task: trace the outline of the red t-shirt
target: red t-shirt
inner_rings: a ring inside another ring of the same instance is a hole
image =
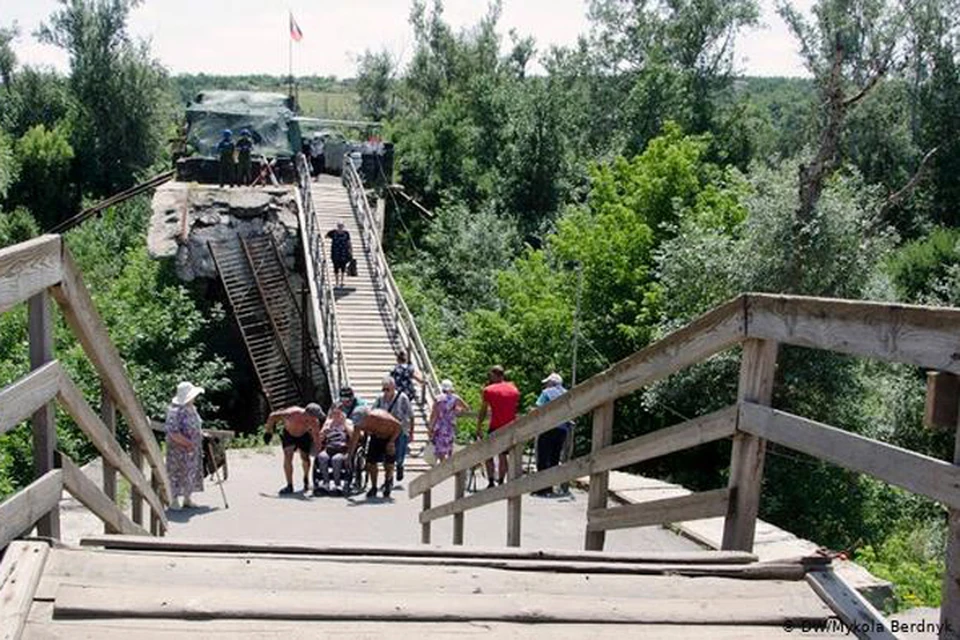
[[[489,429],[493,431],[513,421],[517,415],[517,410],[520,398],[520,392],[512,382],[505,381],[489,385],[483,389],[483,398],[490,407],[491,413]]]

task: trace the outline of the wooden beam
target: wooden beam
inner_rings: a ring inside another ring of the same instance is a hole
[[[605,403],[629,394],[727,349],[741,341],[744,335],[744,300],[741,296],[725,304],[577,386],[553,401],[532,411],[493,433],[486,439],[471,445],[421,475],[410,483],[409,495],[413,497],[462,470],[467,470],[518,444],[524,443],[559,424],[585,414]]]
[[[132,535],[148,535],[148,532],[132,522],[115,503],[90,480],[83,473],[69,457],[58,451],[57,456],[63,475],[63,481],[65,489],[95,515],[112,531],[123,534]]]
[[[930,429],[955,431],[958,423],[960,406],[960,377],[954,374],[932,371],[927,373],[927,382],[925,400],[924,425]]]
[[[669,428],[659,430],[609,447],[599,452],[573,459],[566,463],[541,472],[524,476],[514,481],[474,493],[467,497],[440,505],[420,514],[421,523],[424,519],[433,520],[480,507],[490,503],[555,485],[587,475],[623,467],[728,437],[734,434],[737,416],[737,407],[733,406]]]
[[[940,621],[942,628],[939,639],[960,640],[960,509],[952,504],[948,510],[948,522],[944,571],[941,596]],[[955,446],[953,460],[953,470],[960,470],[960,420],[955,426]],[[944,393],[943,401],[949,400],[953,403],[956,411],[958,401],[954,385],[946,385],[939,390]],[[933,403],[941,404],[941,398],[934,398]]]
[[[0,249],[0,314],[61,281],[61,238],[55,235],[45,235],[25,242]]]
[[[46,542],[28,541],[18,541],[10,544],[0,563],[0,640],[18,640],[21,636],[27,620],[49,551],[49,546]]]
[[[0,434],[5,433],[25,420],[47,403],[55,399],[59,384],[61,367],[57,361],[53,361],[35,369],[19,380],[0,390]]]
[[[612,445],[615,403],[611,401],[594,410],[593,417],[591,451],[595,454]],[[589,483],[588,508],[589,512],[595,512],[606,508],[608,499],[609,477],[609,471],[605,470],[591,475]],[[602,551],[605,543],[605,533],[603,529],[590,528],[589,523],[585,535],[585,549],[589,551]]]
[[[462,511],[454,514],[453,529],[453,539],[452,541],[454,545],[464,545],[464,514]],[[464,497],[467,481],[467,471],[459,471],[455,477],[454,503]]]
[[[528,593],[518,598],[516,594],[475,594],[465,597],[459,594],[430,593],[413,591],[389,594],[353,593],[347,597],[322,591],[237,589],[184,586],[164,592],[159,598],[156,588],[142,586],[61,584],[53,608],[53,619],[102,619],[107,618],[292,620],[380,620],[407,623],[415,621],[453,622],[507,621],[517,623],[582,623],[603,625],[624,623],[770,625],[779,628],[795,618],[825,621],[830,611],[808,593],[801,598],[787,599],[777,593],[746,600],[719,594],[712,599],[611,597]]]
[[[152,490],[148,481],[123,450],[96,413],[87,403],[79,389],[64,371],[62,376],[58,397],[64,408],[74,419],[81,430],[85,433],[101,454],[104,460],[115,467],[144,497],[153,509],[160,513],[165,526],[166,521],[161,500],[157,494]]]
[[[960,509],[960,467],[920,454],[787,413],[745,402],[741,407],[739,428],[746,432],[856,472],[864,473],[888,483],[941,502],[954,509]]]
[[[160,496],[164,503],[170,503],[169,483],[162,454],[151,429],[150,423],[133,388],[117,349],[112,342],[69,251],[64,245],[62,260],[62,280],[60,284],[52,288],[51,292],[59,304],[66,320],[82,345],[86,354],[126,420],[133,438],[145,453],[148,464],[161,476]]]
[[[431,540],[431,525],[430,521],[421,523],[421,544],[430,544]],[[422,494],[422,511],[428,511],[431,507],[432,492],[428,490]]]
[[[751,551],[753,546],[760,499],[766,445],[763,440],[747,433],[740,432],[735,435],[731,455],[731,466],[728,486],[730,493],[721,546],[727,550]],[[771,403],[778,350],[777,342],[751,339],[744,343],[741,363],[738,394],[738,400],[766,405]]]
[[[508,547],[521,547],[522,493],[510,496],[507,500],[507,528],[506,543]],[[524,444],[517,444],[509,450],[508,461],[508,484],[514,482],[522,476],[522,460],[524,448]]]
[[[54,361],[54,352],[53,318],[50,299],[47,291],[41,291],[30,298],[28,302],[28,319],[30,369],[38,369]],[[47,402],[36,410],[31,416],[34,469],[35,477],[39,478],[54,468],[54,454],[57,443],[56,420],[55,406],[53,402]],[[37,527],[39,536],[60,539],[59,504],[38,520]]]
[[[144,524],[143,501],[143,493],[135,486],[131,485],[130,489],[131,503],[131,518],[137,524],[142,526]],[[136,442],[131,442],[130,447],[129,454],[131,462],[137,471],[143,474],[143,455],[139,446]]]
[[[112,436],[116,439],[116,407],[105,386],[101,385],[101,394],[100,415],[104,425]],[[115,467],[102,458],[102,474],[103,492],[114,504],[117,500],[116,489],[117,471]],[[104,534],[121,533],[108,522],[104,520]]]
[[[100,535],[81,538],[80,546],[139,552],[189,554],[220,554],[231,556],[240,553],[322,557],[366,557],[408,559],[457,558],[583,562],[614,564],[743,565],[757,563],[757,556],[749,553],[708,550],[624,552],[594,552],[528,548],[403,545],[365,545],[325,544],[276,540],[229,540],[198,538],[161,538],[113,535],[109,536]]]
[[[641,527],[688,521],[725,515],[729,500],[729,489],[724,488],[716,490],[617,507],[592,510],[588,512],[588,531],[603,531],[617,529]]]
[[[13,540],[29,532],[42,517],[58,506],[62,490],[62,474],[60,470],[52,470],[26,487],[15,493],[0,505],[0,549],[4,548]]]
[[[896,640],[896,636],[891,632],[889,622],[853,588],[832,570],[807,573],[806,582],[849,629],[864,630],[856,636],[873,640]]]
[[[822,349],[886,361],[905,363],[932,370],[960,373],[960,309],[892,304],[860,301],[760,294],[748,294],[747,299],[747,337],[770,340],[786,344]]]

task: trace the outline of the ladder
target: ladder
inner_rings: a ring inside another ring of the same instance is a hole
[[[266,235],[244,238],[238,235],[237,242],[209,242],[210,251],[262,390],[272,411],[312,400],[313,386],[311,345],[304,346],[305,327],[281,257],[271,237]]]

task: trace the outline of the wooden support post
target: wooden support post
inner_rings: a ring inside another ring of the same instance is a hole
[[[611,401],[595,409],[593,413],[591,452],[595,454],[612,444],[614,413],[614,402]],[[590,475],[589,485],[588,510],[605,509],[608,502],[609,470]],[[585,550],[592,551],[603,551],[606,531],[592,531],[588,529],[585,536]]]
[[[453,545],[464,545],[464,512],[458,512],[453,517]],[[467,480],[467,470],[462,470],[457,473],[455,477],[455,489],[454,500],[461,500],[465,495],[465,491]]]
[[[150,531],[153,536],[162,536],[164,532],[163,532],[159,515],[152,507],[150,513]],[[151,471],[151,486],[156,494],[159,495],[159,479],[157,474],[153,471]]]
[[[143,526],[144,522],[143,513],[143,498],[141,493],[135,487],[131,486],[131,519],[138,525]],[[143,470],[143,456],[138,443],[135,441],[131,441],[131,447],[129,452],[131,460],[136,468],[141,471]]]
[[[115,437],[116,431],[116,407],[106,387],[101,385],[101,419],[111,434]],[[102,459],[103,485],[103,492],[112,501],[116,504],[116,484],[117,470],[104,459]],[[106,522],[104,522],[104,533],[108,534],[113,533],[120,533],[116,529]]]
[[[421,544],[430,544],[431,540],[431,521],[428,521],[421,524]],[[430,509],[432,505],[432,499],[431,490],[427,490],[422,495],[422,510],[426,511]]]
[[[948,513],[948,524],[947,543],[940,612],[941,630],[938,637],[942,640],[960,640],[960,510],[949,508]],[[957,376],[946,373],[939,373],[929,382],[927,390],[927,407],[941,407],[947,410],[941,413],[952,414],[955,420],[960,396],[958,392]],[[952,425],[956,433],[955,440],[955,448],[953,460],[954,465],[960,465],[960,420]],[[935,420],[931,420],[927,423],[934,428],[945,425]],[[952,411],[946,408],[952,404]]]
[[[31,369],[36,369],[53,360],[53,322],[51,302],[45,290],[31,297],[28,302],[28,318],[29,352]],[[56,449],[56,436],[55,405],[51,400],[34,413],[31,419],[32,429],[35,477],[39,478],[54,469],[54,453]],[[38,536],[60,539],[60,526],[59,509],[56,505],[49,513],[40,518],[37,524]]]
[[[759,506],[765,453],[765,441],[747,433],[739,432],[734,436],[731,458],[731,466],[729,483],[730,499],[724,525],[722,549],[752,552]],[[738,400],[763,405],[771,405],[778,349],[776,341],[751,339],[744,342],[739,381]]]
[[[514,547],[519,547],[521,542],[521,517],[522,495],[507,499],[507,546]],[[522,474],[522,460],[524,448],[524,443],[519,443],[509,450],[508,459],[508,482],[519,478]]]

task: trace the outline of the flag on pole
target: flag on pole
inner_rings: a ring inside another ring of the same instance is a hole
[[[295,20],[291,11],[289,18],[290,26],[290,35],[293,41],[300,42],[303,36],[302,32],[299,26]]]

